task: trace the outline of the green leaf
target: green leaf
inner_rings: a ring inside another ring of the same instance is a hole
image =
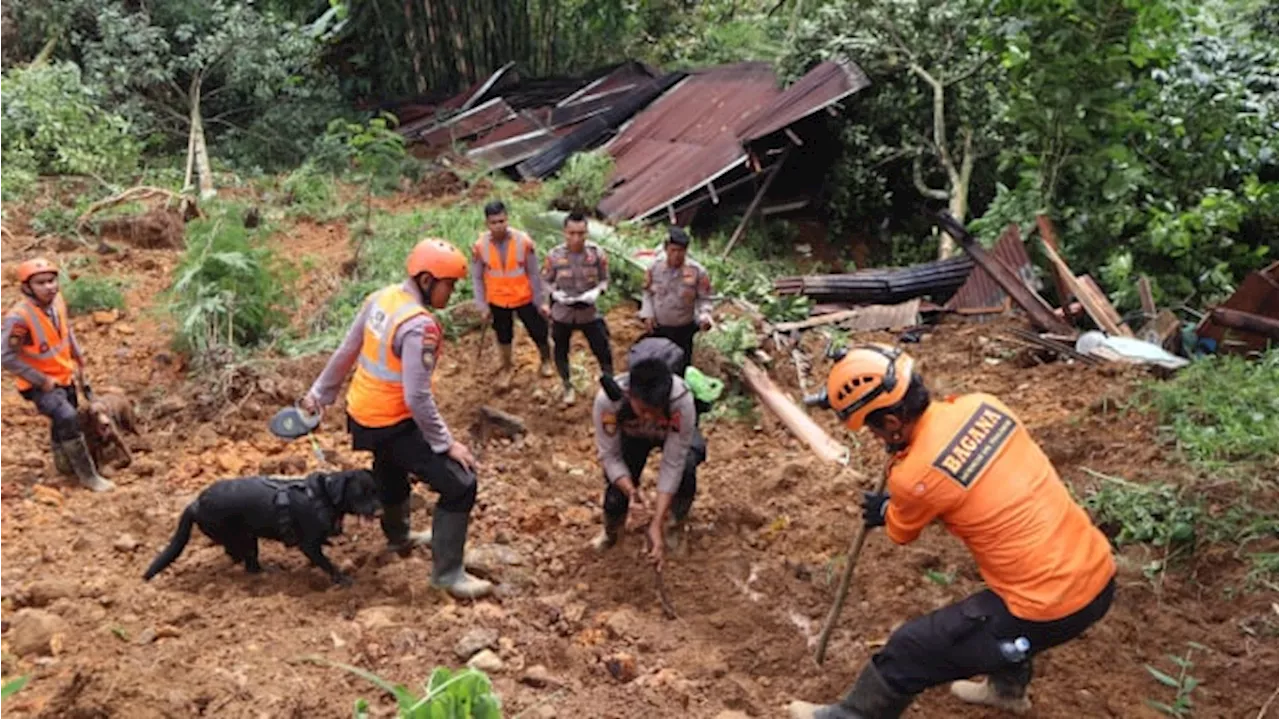
[[[27,684],[31,675],[25,675],[5,682],[0,688],[0,700],[7,698],[23,689]]]
[[[1179,687],[1180,685],[1177,679],[1147,664],[1144,666],[1151,676],[1155,678],[1160,683],[1173,688]]]

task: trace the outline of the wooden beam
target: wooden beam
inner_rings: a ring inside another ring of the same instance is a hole
[[[782,393],[764,371],[750,360],[745,360],[742,369],[743,378],[749,388],[759,397],[762,402],[787,428],[794,436],[808,444],[812,451],[823,460],[847,465],[849,457],[849,451],[833,439],[812,420],[805,412]]]
[[[1036,217],[1038,231],[1043,243],[1056,253],[1060,253],[1056,232],[1051,221],[1047,216],[1041,214]],[[1073,296],[1068,281],[1069,277],[1064,276],[1055,264],[1053,274],[1061,308],[1068,308]]]
[[[1100,310],[1105,313],[1110,323],[1116,325],[1122,335],[1133,337],[1132,331],[1124,321],[1094,279],[1088,273],[1075,277],[1080,286],[1088,292],[1097,304]]]
[[[720,200],[715,190],[714,182],[709,182],[706,186],[713,204],[719,204]]]
[[[761,187],[748,207],[744,216],[722,253],[721,257],[726,258],[743,234],[752,216],[761,203],[765,195],[785,162],[790,151],[789,146],[772,167]]]
[[[987,271],[992,278],[1031,318],[1036,325],[1053,333],[1074,336],[1076,331],[1066,322],[1054,314],[1052,307],[1023,281],[1020,275],[982,247],[975,237],[947,212],[929,213],[930,219],[939,224],[942,229],[953,237],[973,259],[975,263]],[[1017,224],[1009,224],[1004,234],[1016,233],[1020,236],[1021,232]]]
[[[1140,275],[1137,284],[1138,291],[1141,305],[1144,315],[1149,318],[1153,317],[1157,314],[1157,310],[1153,296],[1149,278],[1145,275]]]
[[[1070,268],[1041,234],[1041,239],[1047,255],[1053,265],[1067,283],[1069,289],[1080,301],[1086,312],[1100,328],[1111,335],[1132,337],[1132,332],[1126,327],[1122,328],[1111,316],[1116,312],[1104,296],[1096,296],[1074,276]]]
[[[790,141],[796,146],[803,146],[804,144],[802,140],[789,128],[784,128],[784,132]]]
[[[1217,323],[1226,327],[1269,338],[1275,340],[1280,339],[1280,322],[1274,319],[1242,311],[1224,308],[1214,308],[1211,313],[1212,319]]]

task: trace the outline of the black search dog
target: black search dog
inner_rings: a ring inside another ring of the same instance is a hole
[[[220,480],[207,487],[184,510],[172,539],[150,565],[143,577],[147,582],[178,558],[189,540],[193,524],[224,549],[234,562],[243,564],[249,573],[262,572],[258,557],[258,538],[277,540],[288,546],[298,546],[313,564],[326,572],[335,584],[349,585],[352,579],[338,570],[322,552],[330,537],[342,534],[342,520],[345,514],[373,517],[379,509],[378,493],[372,474],[367,470],[332,472],[315,472],[302,479],[259,477]]]

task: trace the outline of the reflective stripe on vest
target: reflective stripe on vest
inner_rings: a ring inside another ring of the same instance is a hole
[[[18,316],[31,333],[28,342],[18,348],[19,357],[31,367],[51,378],[59,385],[69,385],[74,375],[75,362],[71,355],[69,315],[65,302],[60,294],[54,297],[53,309],[58,325],[29,298],[24,297],[11,309],[10,314]],[[16,377],[16,383],[20,391],[34,386],[22,377]]]
[[[375,292],[369,299],[368,315],[363,330],[364,335],[356,371],[348,391],[348,412],[356,422],[368,427],[384,427],[393,425],[412,416],[412,411],[404,400],[402,378],[402,360],[394,354],[393,347],[398,328],[407,320],[420,315],[430,315],[414,296],[399,285],[392,285]]]
[[[532,286],[527,275],[525,261],[533,243],[527,234],[510,228],[506,245],[506,258],[501,257],[488,232],[483,233],[476,244],[477,254],[482,258],[487,302],[503,307],[518,307],[533,301]]]

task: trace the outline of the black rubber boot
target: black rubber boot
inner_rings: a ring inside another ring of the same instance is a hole
[[[433,515],[432,546],[433,555],[432,586],[446,590],[456,598],[473,599],[485,596],[492,592],[493,584],[466,573],[463,562],[469,522],[469,512],[446,512],[437,507]]]
[[[62,447],[60,442],[55,441],[51,441],[51,452],[53,457],[56,470],[60,475],[71,477],[75,475],[75,471],[66,452]]]
[[[430,547],[432,540],[432,531],[416,532],[411,531],[410,516],[410,502],[407,500],[398,504],[385,506],[380,522],[382,530],[387,540],[387,551],[394,552],[403,556],[408,556],[415,547],[423,546]]]
[[[105,492],[114,489],[115,484],[99,475],[83,436],[78,437],[61,443],[61,448],[65,452],[75,474],[78,478],[82,486],[95,492]]]
[[[868,662],[851,689],[837,705],[816,705],[805,702],[792,702],[788,708],[791,719],[898,719],[914,700],[914,695],[901,695],[886,684],[873,663]]]

